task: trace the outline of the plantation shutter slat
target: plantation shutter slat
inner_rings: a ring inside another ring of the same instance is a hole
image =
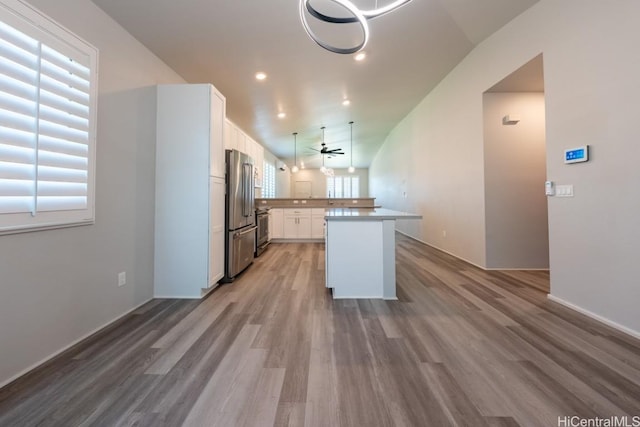
[[[89,106],[89,98],[87,94],[79,91],[75,88],[67,86],[48,77],[43,75],[40,82],[41,88],[42,89],[64,98],[67,98],[71,101],[76,102],[81,105],[85,106]]]
[[[40,104],[57,110],[66,111],[71,114],[80,118],[86,119],[88,122],[89,116],[89,107],[86,105],[78,103],[71,103],[68,99],[52,93],[42,90],[40,93]]]
[[[80,63],[76,57],[73,61],[66,55],[64,55],[45,45],[42,48],[42,57],[47,61],[63,69],[67,70],[80,78],[83,79],[89,83],[91,74],[89,67]]]
[[[0,88],[3,92],[29,100],[36,101],[37,97],[37,73],[32,69],[25,68],[0,56]]]
[[[84,143],[78,143],[63,139],[45,136],[40,136],[39,141],[39,148],[43,151],[50,151],[65,154],[88,157],[88,146]]]

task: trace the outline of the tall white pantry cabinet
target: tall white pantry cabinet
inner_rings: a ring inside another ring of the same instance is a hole
[[[186,298],[200,298],[215,287],[224,274],[224,226],[225,166],[224,145],[225,97],[210,84],[177,84],[173,85],[158,85],[157,91],[155,226],[154,297]]]

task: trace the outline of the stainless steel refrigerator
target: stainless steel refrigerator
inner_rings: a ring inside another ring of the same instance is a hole
[[[256,231],[254,204],[254,169],[253,160],[247,155],[236,150],[225,150],[226,162],[226,191],[225,202],[226,206],[225,221],[226,226],[225,275],[224,282],[230,282],[254,261]]]

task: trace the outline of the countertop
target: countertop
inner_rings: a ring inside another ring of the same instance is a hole
[[[381,208],[361,208],[357,209],[351,208],[334,208],[325,210],[325,219],[329,221],[334,220],[365,220],[378,221],[385,220],[408,219],[422,219],[421,215]]]
[[[375,198],[370,198],[365,198],[281,198],[274,198],[270,199],[260,198],[256,198],[255,205],[258,208],[262,207],[281,208],[362,208],[368,208],[375,207]]]

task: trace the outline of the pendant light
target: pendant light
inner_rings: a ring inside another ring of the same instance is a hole
[[[321,165],[320,171],[325,175],[329,177],[335,176],[334,175],[334,170],[331,168],[326,168],[324,163],[325,159],[325,154],[321,152],[322,158],[322,167]],[[321,127],[322,135],[322,144],[323,148],[325,146],[325,142],[324,133],[325,127],[323,126]]]
[[[291,170],[292,173],[296,173],[300,170],[299,169],[297,165],[297,132],[295,132],[293,133],[294,139],[294,164]]]
[[[349,121],[350,127],[350,165],[348,169],[349,174],[350,173],[354,173],[355,169],[353,165],[353,121]]]

